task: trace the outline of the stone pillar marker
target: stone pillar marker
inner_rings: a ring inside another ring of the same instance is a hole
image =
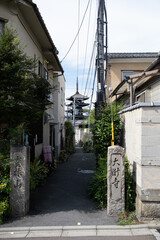
[[[10,178],[11,180],[11,191],[10,198],[12,214],[13,217],[19,217],[23,216],[28,212],[29,208],[30,187],[30,147],[26,146],[11,146],[10,154],[11,162]]]
[[[107,170],[108,173],[107,178],[107,214],[111,216],[115,216],[125,210],[125,174],[124,155],[124,148],[123,148],[119,146],[112,146],[108,148],[108,158],[107,165],[108,163]]]

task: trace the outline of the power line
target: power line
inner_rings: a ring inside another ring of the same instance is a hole
[[[93,97],[94,91],[95,82],[96,78],[97,69],[95,68],[94,78],[93,83],[92,92],[90,105],[90,109],[91,109]]]
[[[93,72],[95,68],[96,64],[96,62],[92,61],[91,71],[90,78],[88,86],[88,89],[87,96],[89,96],[89,92],[91,88],[90,86],[91,86],[93,75],[94,75]],[[94,50],[94,53],[93,60],[96,59],[96,53]]]
[[[85,11],[81,22],[80,26],[76,35],[69,49],[63,58],[62,57],[61,63],[62,63],[69,53],[73,46],[78,36],[82,26],[87,12],[89,5],[89,4],[91,0],[89,0]]]
[[[79,35],[78,33],[77,44],[77,80],[78,82],[79,68]],[[80,18],[80,0],[78,0],[78,28],[79,30]]]
[[[84,94],[85,96],[86,93],[88,82],[91,69],[92,61],[93,61],[94,53],[96,46],[96,42],[95,40],[93,47],[92,53],[90,61],[89,69],[87,78],[86,83]]]
[[[83,73],[82,84],[81,91],[83,88],[83,83],[85,71],[86,62],[87,54],[88,45],[89,35],[90,26],[91,12],[92,4],[92,0],[91,1],[89,15],[88,25],[87,34],[86,46],[85,51],[85,57],[84,62]]]
[[[89,149],[90,135],[90,120],[91,112],[92,102],[94,90],[94,88],[96,77],[97,69],[95,68],[94,78],[93,83],[92,92],[90,104],[89,109],[89,115],[88,130],[88,151]]]

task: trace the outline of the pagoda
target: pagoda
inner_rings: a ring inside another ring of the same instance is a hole
[[[75,118],[76,122],[78,120],[82,120],[86,119],[86,117],[83,112],[83,107],[85,107],[89,105],[89,104],[84,102],[84,101],[89,99],[90,98],[79,93],[78,88],[78,80],[77,78],[76,89],[76,93],[70,97],[66,99],[72,102],[71,103],[66,105],[68,109],[67,112],[70,113],[71,113],[72,119],[73,121],[74,117],[74,113],[75,114]]]

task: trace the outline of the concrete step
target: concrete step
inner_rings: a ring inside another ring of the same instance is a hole
[[[138,236],[154,236],[158,239],[160,239],[160,235],[158,231],[156,229],[160,228],[160,222],[159,225],[155,224],[144,224],[136,225],[120,226],[110,225],[104,226],[106,225],[84,226],[60,226],[46,227],[42,226],[36,227],[32,227],[0,228],[0,239],[8,239],[23,238],[27,239],[32,238],[66,237],[95,237],[114,236],[118,237],[123,236],[131,236],[129,237]]]

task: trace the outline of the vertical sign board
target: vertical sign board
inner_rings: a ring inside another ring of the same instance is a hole
[[[20,217],[25,215],[28,212],[29,208],[30,185],[30,148],[25,146],[11,146],[10,156],[11,158],[11,168],[10,172],[11,184],[11,190],[10,199],[12,212],[12,216],[16,217]]]
[[[108,167],[107,186],[107,211],[108,215],[114,216],[124,211],[125,207],[125,195],[124,197],[125,191],[125,178],[124,157],[124,150],[122,147],[118,146],[113,146],[108,148]]]

